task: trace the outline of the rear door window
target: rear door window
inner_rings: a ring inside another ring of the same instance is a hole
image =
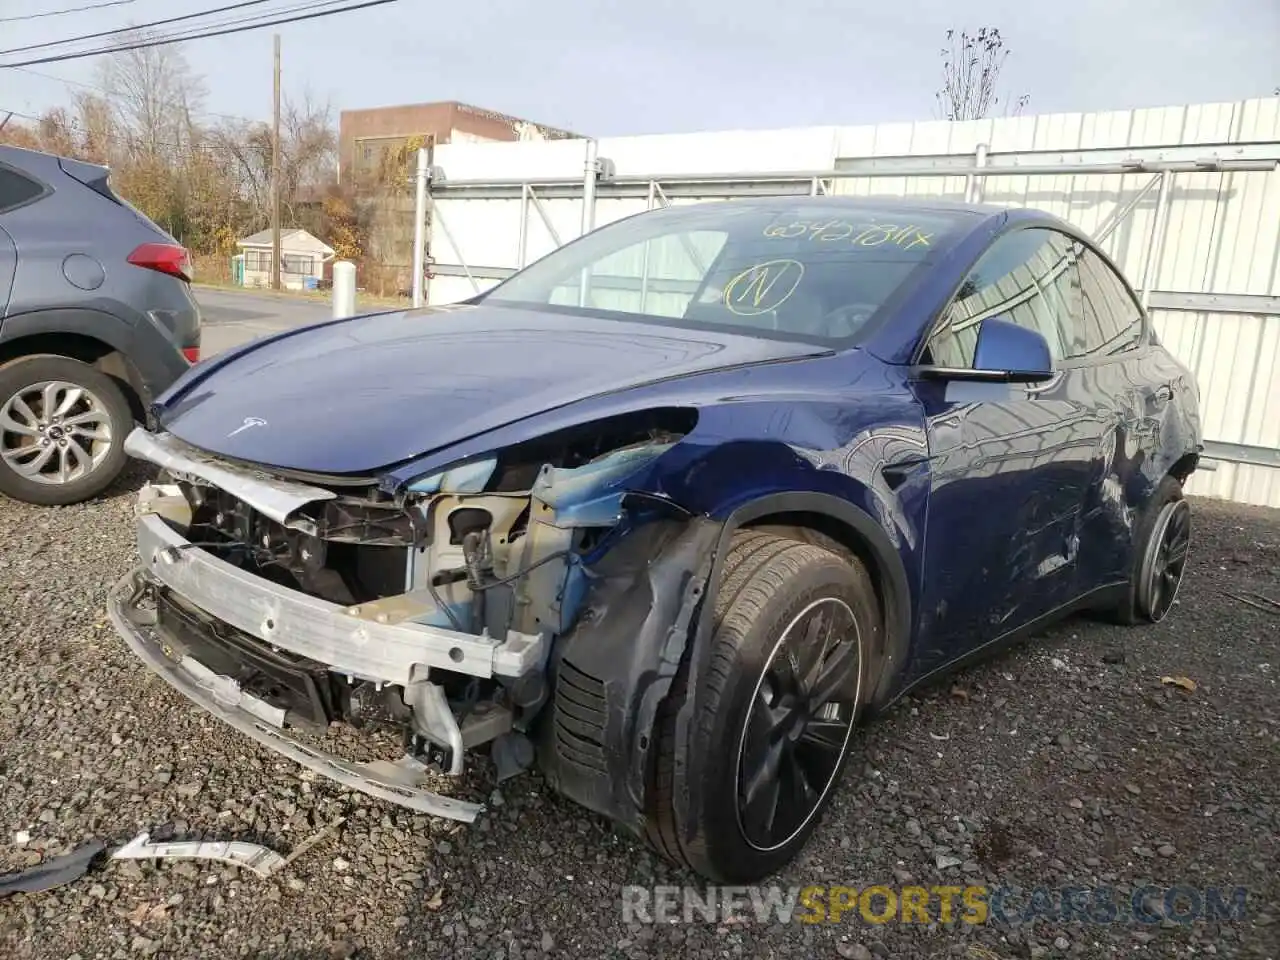
[[[1079,269],[1083,299],[1083,341],[1075,356],[1092,359],[1109,356],[1135,349],[1142,342],[1143,320],[1141,307],[1124,282],[1107,262],[1093,250],[1077,243]]]

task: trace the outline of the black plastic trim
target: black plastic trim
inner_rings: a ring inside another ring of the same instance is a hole
[[[23,338],[40,335],[75,335],[100,342],[123,356],[131,373],[136,373],[137,382],[133,384],[145,408],[152,398],[167,389],[189,366],[178,347],[150,325],[133,325],[112,313],[81,308],[59,308],[32,311],[6,316],[0,326],[0,344],[7,344]]]
[[[41,188],[40,192],[21,202],[7,207],[0,208],[0,215],[5,215],[24,208],[40,201],[51,195],[54,191],[48,184],[28,172],[13,165],[0,160],[0,168],[14,174],[24,180]]]

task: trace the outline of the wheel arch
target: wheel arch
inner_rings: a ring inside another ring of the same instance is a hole
[[[135,420],[146,423],[147,394],[142,376],[125,351],[127,330],[121,329],[118,339],[108,325],[114,322],[109,317],[80,311],[51,311],[46,313],[26,314],[6,319],[0,329],[0,368],[21,359],[38,356],[59,356],[80,361],[94,367],[112,378],[122,389]],[[66,326],[64,314],[73,314],[85,317],[102,316],[106,322],[96,324],[92,333],[77,329],[84,320]]]
[[[912,599],[906,567],[891,534],[863,509],[838,494],[789,490],[765,493],[714,511],[651,521],[636,528],[606,555],[596,570],[597,578],[575,626],[559,638],[548,663],[552,708],[540,721],[541,769],[556,791],[642,835],[646,827],[659,717],[680,675],[693,695],[683,697],[675,715],[676,768],[698,769],[702,747],[694,744],[688,727],[702,705],[701,682],[710,664],[718,588],[728,549],[737,530],[778,521],[804,524],[870,561],[867,568],[882,595],[885,643],[879,681],[866,702],[872,705],[886,703],[908,650]],[[590,682],[592,695],[600,706],[591,738],[568,753],[561,751],[556,706],[567,663],[576,677]],[[675,801],[685,811],[697,802],[698,780],[680,775],[687,787]]]
[[[703,785],[697,777],[678,772],[705,769],[704,751],[716,748],[691,735],[694,720],[704,710],[706,693],[703,679],[710,668],[717,596],[728,548],[737,530],[775,524],[799,526],[828,536],[864,560],[881,599],[885,642],[880,662],[875,667],[880,673],[867,705],[885,704],[906,660],[912,620],[910,587],[904,563],[889,535],[870,515],[846,499],[833,494],[793,490],[768,493],[735,507],[724,519],[717,536],[695,627],[689,630],[682,655],[687,673],[686,688],[689,692],[674,717],[674,769],[681,787],[673,793],[674,828],[682,846],[695,842],[696,818],[692,813],[699,807]]]
[[[788,527],[811,531],[834,541],[862,562],[870,576],[880,604],[884,630],[884,647],[879,653],[881,662],[876,664],[878,681],[869,701],[873,705],[886,701],[895,679],[906,662],[912,621],[910,589],[905,567],[899,553],[881,526],[860,508],[835,495],[813,492],[784,492],[764,496],[736,509],[725,523],[716,552],[717,563],[709,580],[709,591],[704,613],[714,613],[720,561],[736,531],[743,528],[762,527]]]

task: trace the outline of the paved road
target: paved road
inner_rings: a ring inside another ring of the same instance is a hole
[[[264,335],[326,319],[331,315],[330,303],[294,297],[224,291],[197,287],[194,292],[201,309],[203,318],[202,355],[208,357],[244,342]]]

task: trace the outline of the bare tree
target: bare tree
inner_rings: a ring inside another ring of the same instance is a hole
[[[307,90],[298,103],[287,99],[282,108],[282,198],[287,216],[297,224],[302,218],[302,204],[308,210],[314,210],[324,191],[336,178],[337,142],[330,102],[317,102]]]
[[[63,156],[74,155],[77,151],[77,138],[73,120],[66,110],[59,107],[45,112],[36,123],[36,128],[40,149]]]
[[[237,239],[268,226],[272,156],[271,130],[267,124],[223,118],[215,125],[202,124],[205,86],[176,45],[119,52],[105,59],[96,78],[102,92],[76,93],[65,106],[50,110],[38,119],[12,118],[0,132],[1,141],[109,165],[114,190],[175,236],[209,265],[200,267],[227,277]],[[332,238],[348,255],[359,254],[364,239],[360,208],[351,199],[335,193],[337,137],[330,105],[306,94],[283,103],[281,128],[283,213],[286,227],[302,227],[322,238]]]
[[[113,138],[109,112],[105,113],[105,102],[95,94],[75,93],[70,107],[56,107],[48,110],[29,124],[10,124],[0,137],[0,141],[64,156],[69,156],[98,163],[108,163],[112,161],[111,145]]]
[[[281,109],[281,199],[284,226],[303,226],[304,212],[320,208],[325,190],[335,179],[337,140],[332,123],[332,110],[329,104],[314,101],[308,93],[298,103],[286,97]],[[250,205],[255,220],[265,223],[269,213],[272,148],[270,129],[266,124],[230,121],[209,132],[210,140],[232,169],[244,200]]]
[[[113,111],[110,104],[104,97],[92,92],[81,91],[73,94],[73,99],[81,141],[78,154],[82,159],[100,163],[111,163],[119,141]]]
[[[943,117],[948,120],[969,120],[985,118],[1001,101],[997,91],[999,77],[1009,52],[998,29],[993,27],[980,27],[974,35],[966,31],[946,30],[947,46],[940,51],[943,61],[943,87],[935,94]],[[1020,113],[1029,101],[1029,95],[1021,94],[1013,103],[1012,115]]]
[[[99,66],[98,81],[112,105],[119,129],[129,138],[134,153],[149,158],[160,158],[188,148],[195,137],[193,118],[199,115],[206,96],[204,80],[192,70],[179,44],[169,44],[119,52],[108,56]],[[148,38],[147,32],[125,35]]]
[[[271,161],[272,157],[271,131],[266,123],[229,121],[209,131],[209,137],[217,152],[222,156],[237,187],[237,195],[248,207],[250,218],[255,224],[265,223],[269,214]]]

